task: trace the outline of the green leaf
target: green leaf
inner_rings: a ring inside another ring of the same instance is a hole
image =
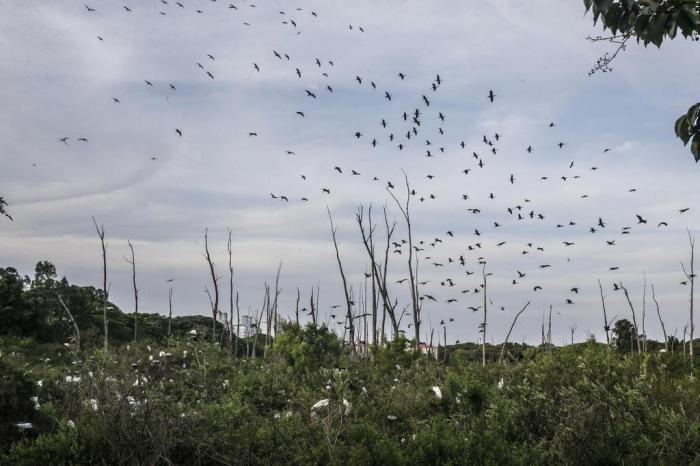
[[[595,4],[602,14],[606,14],[608,10],[613,3],[613,0],[595,0]]]
[[[621,3],[622,6],[626,12],[630,12],[631,11],[634,4],[635,3],[634,0],[622,0]]]
[[[670,39],[674,39],[677,33],[678,24],[677,22],[678,14],[676,11],[668,20],[666,24],[666,33]]]
[[[603,17],[604,23],[605,26],[610,29],[613,34],[617,34],[619,27],[620,20],[622,13],[622,8],[617,4],[613,4],[609,9]]]
[[[700,103],[696,103],[696,104],[689,108],[689,109],[686,115],[687,122],[690,127],[695,126],[695,124],[698,118],[698,114],[700,113]]]
[[[655,16],[649,25],[647,30],[648,34],[648,38],[652,43],[658,47],[662,44],[665,32],[665,28],[666,22],[668,18],[668,14],[662,13]]]
[[[690,133],[690,128],[687,122],[686,115],[681,115],[677,120],[674,127],[676,136],[683,141],[685,146],[689,141],[691,136]]]
[[[693,155],[696,162],[700,161],[700,132],[693,137],[693,140],[691,144],[691,152]]]

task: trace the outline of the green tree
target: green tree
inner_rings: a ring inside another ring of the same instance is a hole
[[[613,342],[619,352],[628,352],[632,350],[634,342],[637,336],[636,330],[633,324],[626,319],[621,319],[616,322],[613,331]]]
[[[310,323],[304,328],[296,324],[291,324],[285,327],[283,332],[275,339],[273,347],[274,353],[283,358],[288,365],[298,369],[306,369],[311,370],[321,367],[326,367],[338,364],[343,348],[337,335],[324,326],[318,327]]]
[[[55,266],[51,262],[45,261],[41,261],[36,264],[35,269],[35,277],[32,283],[32,288],[51,288],[55,283],[55,279],[57,275]]]
[[[32,326],[32,318],[30,310],[24,298],[24,290],[29,282],[29,278],[25,276],[23,277],[13,268],[0,268],[0,334],[27,334],[31,332]]]
[[[610,41],[618,46],[615,52],[606,54],[598,60],[591,73],[612,71],[610,65],[620,51],[624,50],[628,40],[635,39],[646,46],[650,43],[660,47],[665,39],[674,39],[680,31],[682,36],[696,41],[700,40],[700,0],[584,0],[585,9],[593,13],[594,25],[600,18],[604,29],[610,31],[611,36],[590,38],[595,41],[602,40]],[[690,148],[696,162],[700,161],[700,102],[691,107],[676,120],[674,129],[676,134],[685,144],[691,143]]]

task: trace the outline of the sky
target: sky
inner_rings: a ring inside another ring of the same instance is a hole
[[[644,276],[647,282],[645,332],[652,338],[663,338],[651,292],[652,283],[668,333],[680,339],[688,318],[689,289],[680,264],[689,260],[688,232],[698,232],[697,164],[673,133],[673,121],[695,101],[700,62],[689,60],[699,44],[679,38],[658,48],[632,44],[615,60],[613,73],[587,74],[599,56],[614,49],[607,43],[591,43],[586,37],[604,34],[578,2],[497,0],[424,2],[411,0],[262,2],[186,0],[181,2],[92,0],[86,1],[0,0],[7,14],[0,17],[0,190],[15,221],[0,219],[0,266],[11,266],[30,276],[37,261],[50,260],[72,283],[101,286],[101,252],[92,219],[105,226],[111,299],[126,312],[134,310],[127,240],[135,246],[140,311],[167,313],[169,279],[173,279],[175,315],[211,314],[205,287],[212,287],[203,253],[205,227],[220,281],[223,311],[228,311],[227,230],[231,228],[235,287],[244,314],[261,307],[265,282],[273,283],[280,262],[280,313],[293,316],[298,286],[305,306],[312,286],[319,286],[322,319],[344,300],[326,208],[332,212],[344,268],[357,299],[369,264],[354,216],[359,205],[374,206],[376,221],[385,203],[390,217],[398,221],[395,242],[408,236],[386,184],[390,181],[398,198],[405,199],[404,170],[416,195],[411,197],[413,237],[419,247],[421,292],[437,300],[424,299],[422,335],[427,341],[431,328],[442,334],[441,321],[448,322],[447,341],[477,341],[482,314],[468,309],[481,305],[479,257],[487,262],[489,312],[488,341],[501,342],[515,314],[529,302],[510,339],[539,343],[543,313],[553,306],[553,343],[587,338],[604,339],[599,281],[603,284],[609,318],[632,318],[624,295],[613,290],[613,283],[624,283],[641,321]],[[408,305],[408,287],[395,282],[408,276],[405,247],[390,255],[389,293]],[[418,134],[405,138],[415,125],[401,115],[420,109]]]

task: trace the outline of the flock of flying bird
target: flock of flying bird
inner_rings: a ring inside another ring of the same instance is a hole
[[[404,109],[396,113],[393,109],[397,102],[391,87],[412,78],[400,70],[384,82],[360,75],[337,77],[334,73],[335,60],[316,58],[298,60],[282,49],[269,50],[272,66],[263,59],[252,62],[248,71],[253,79],[273,66],[297,77],[299,92],[307,99],[305,107],[294,111],[289,117],[307,121],[307,115],[324,100],[333,98],[338,80],[345,86],[352,82],[356,93],[371,93],[391,106],[375,117],[375,127],[357,128],[347,134],[347,142],[356,144],[360,150],[372,151],[383,145],[402,154],[406,151],[430,160],[456,153],[465,183],[489,165],[498,163],[501,142],[506,135],[496,132],[481,135],[479,147],[471,147],[465,140],[450,138],[448,134],[449,114],[436,108],[441,87],[446,83],[444,77],[437,73],[410,102],[403,98],[399,103]],[[467,243],[459,243],[460,252],[443,255],[440,246],[447,241],[457,245],[456,228],[446,229],[444,235],[416,240],[414,244],[415,252],[426,266],[449,275],[435,283],[428,280],[421,281],[421,301],[463,306],[464,310],[479,311],[481,307],[479,298],[465,304],[464,295],[478,295],[484,291],[479,271],[486,263],[487,249],[504,247],[507,241],[498,241],[493,233],[519,222],[535,222],[545,226],[550,221],[553,231],[583,228],[592,235],[607,234],[600,241],[602,247],[613,247],[635,228],[668,227],[668,221],[647,219],[640,214],[632,214],[628,220],[634,224],[621,226],[615,238],[610,237],[610,220],[599,217],[594,224],[579,224],[574,219],[556,223],[531,200],[527,198],[508,206],[503,213],[505,219],[483,221],[482,208],[477,203],[496,199],[497,193],[486,194],[458,194],[458,200],[466,205],[466,211],[480,227],[474,228]],[[508,282],[514,286],[526,286],[535,293],[543,291],[543,285],[536,282],[539,273],[553,268],[553,264],[545,259],[545,247],[535,241],[525,241],[520,249],[519,256],[532,255],[543,258],[534,270],[520,270],[516,265]],[[191,7],[182,2],[159,0],[162,6],[161,16],[167,16],[172,9],[188,10],[198,15],[221,11],[221,6],[236,13],[245,8],[258,8],[252,3],[230,4],[209,0],[210,8]],[[327,168],[330,174],[347,176],[381,185],[401,197],[405,185],[365,174],[363,170],[334,165]],[[301,33],[296,15],[307,15],[315,20],[319,19],[319,13],[298,8],[290,12],[282,11],[277,12],[281,24]],[[193,64],[205,80],[216,80],[216,56],[212,53],[202,53],[202,59]],[[298,198],[284,193],[274,192],[268,195],[276,202],[309,202],[315,198],[310,193]],[[436,193],[413,189],[409,194],[419,205],[439,199]],[[143,78],[143,85],[148,88],[163,87],[171,95],[178,91],[175,82],[159,83]],[[392,254],[406,256],[408,245],[406,238],[390,242]],[[486,105],[498,105],[500,97],[494,90],[486,89],[480,97]],[[581,288],[577,285],[571,287],[560,304],[572,305]],[[567,142],[554,138],[550,147],[565,157]],[[558,177],[564,183],[583,178],[581,172],[572,171]],[[521,179],[514,173],[503,173],[503,185],[516,185]],[[522,146],[522,157],[533,157],[538,150],[533,144]],[[318,185],[315,189],[317,199],[331,194],[331,187]],[[186,138],[186,128],[173,128],[173,137]],[[542,126],[556,136],[556,122],[549,121]],[[296,150],[281,147],[280,152],[289,157],[297,157]],[[85,4],[85,15],[99,14],[98,8]],[[365,26],[349,25],[347,31],[365,33]],[[258,130],[247,130],[241,137],[258,138]],[[322,80],[323,84],[306,85],[308,76]],[[576,246],[574,241],[563,240],[560,247],[568,249]],[[74,138],[63,136],[58,139],[61,144],[70,145]],[[133,14],[136,7],[123,5],[123,14]],[[307,187],[310,182],[305,174],[298,174],[301,183]],[[592,176],[599,170],[598,165],[584,169]],[[444,299],[436,297],[436,285],[447,295]],[[113,105],[123,104],[120,96],[112,96]],[[429,184],[436,176],[427,172],[425,178]],[[395,280],[396,285],[405,285],[407,278]],[[618,266],[611,264],[606,268],[611,272],[618,270]],[[74,139],[81,143],[88,143],[86,136]],[[610,285],[612,289],[620,289],[614,280]],[[573,170],[576,162],[570,161],[568,168]],[[684,207],[677,214],[685,214],[689,209]],[[602,153],[607,154],[612,149],[603,147]],[[549,180],[550,176],[540,176],[542,182]],[[150,159],[155,162],[160,158],[150,154]],[[251,26],[251,22],[243,21],[243,26]],[[635,188],[628,188],[629,193],[637,192]],[[471,280],[477,280],[476,284],[466,284]],[[531,276],[536,278],[526,285]],[[97,39],[105,41],[101,34]],[[448,325],[442,319],[440,325]]]

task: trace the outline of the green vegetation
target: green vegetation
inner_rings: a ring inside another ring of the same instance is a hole
[[[637,337],[629,322],[615,325],[615,346],[591,342],[563,347],[508,345],[506,364],[496,364],[501,347],[489,347],[487,367],[481,367],[481,348],[471,342],[446,348],[436,360],[407,350],[411,342],[397,339],[363,357],[353,357],[350,350],[326,327],[289,325],[256,359],[202,337],[212,320],[200,317],[174,319],[170,338],[167,334],[167,318],[155,315],[139,316],[140,338],[133,342],[132,318],[110,305],[110,352],[102,350],[100,291],[55,280],[55,271],[49,263],[39,263],[34,280],[19,276],[13,269],[0,269],[1,326],[0,331],[0,464],[638,464],[700,464],[700,384],[691,374],[685,353],[657,351],[663,344],[649,341],[647,353],[639,354],[632,343]],[[53,297],[59,289],[80,327],[82,349],[72,340],[74,333]],[[190,337],[193,326],[202,333]]]

